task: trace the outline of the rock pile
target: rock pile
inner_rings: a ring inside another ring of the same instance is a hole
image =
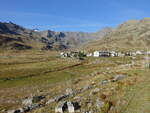
[[[70,113],[74,113],[76,109],[77,111],[80,107],[79,103],[77,102],[73,102],[67,101],[69,102],[61,101],[63,102],[59,102],[55,109],[55,112],[58,113],[64,113],[64,111],[68,111]]]

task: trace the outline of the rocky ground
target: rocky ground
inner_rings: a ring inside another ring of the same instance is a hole
[[[2,98],[0,98],[1,106],[1,112],[16,113],[26,112],[37,113],[45,113],[64,112],[95,113],[139,113],[143,112],[148,113],[149,111],[149,100],[150,96],[148,92],[149,86],[149,69],[145,67],[145,63],[142,56],[138,56],[135,58],[130,57],[124,58],[90,58],[83,61],[78,61],[78,60],[74,63],[75,59],[63,59],[57,58],[54,60],[49,60],[50,64],[47,63],[48,60],[44,61],[35,61],[34,65],[30,66],[38,69],[40,69],[34,66],[41,66],[44,68],[39,70],[43,71],[39,77],[39,72],[36,72],[38,76],[33,76],[26,78],[16,78],[19,76],[8,76],[6,80],[1,74],[1,85],[0,94]],[[54,65],[54,70],[51,66],[51,71],[44,67],[57,62],[60,61],[64,64],[61,67]],[[5,70],[1,71],[2,73],[6,72],[10,65],[14,66],[15,59],[13,57],[13,63],[10,61],[7,68],[4,68],[4,64],[2,62],[1,67]],[[26,63],[21,64],[18,62],[21,66],[28,70],[29,58]],[[66,74],[72,75],[65,79],[59,79],[64,78]],[[11,67],[10,73],[16,69]],[[17,66],[17,70],[19,70],[18,64],[15,64]],[[49,54],[47,58],[51,58]],[[70,66],[74,64],[76,66]],[[50,81],[46,81],[47,78]],[[37,81],[39,83],[33,83]],[[34,75],[36,75],[35,72],[34,70]],[[56,78],[54,79],[54,74]],[[60,74],[62,76],[59,78]],[[14,77],[16,79],[11,79]],[[44,53],[41,57],[43,57]],[[30,84],[30,80],[32,81]]]

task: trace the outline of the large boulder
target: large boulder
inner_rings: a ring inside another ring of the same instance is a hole
[[[67,102],[67,106],[68,110],[69,113],[74,113],[75,112],[75,108],[72,102]]]
[[[72,102],[68,101],[70,102],[61,101],[63,102],[59,102],[57,106],[55,108],[55,112],[58,113],[63,113],[64,111],[68,111],[69,113],[73,113],[76,111],[74,110],[79,110],[80,108],[80,106],[78,102]]]
[[[57,106],[55,108],[55,112],[58,113],[62,113],[67,109],[67,105],[65,101],[61,102],[59,102]]]

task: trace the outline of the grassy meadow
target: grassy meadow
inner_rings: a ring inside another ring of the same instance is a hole
[[[113,107],[109,111],[109,113],[146,113],[150,112],[149,105],[150,99],[149,86],[149,75],[150,71],[144,68],[142,63],[144,57],[140,56],[135,59],[131,57],[95,58],[90,57],[83,60],[72,58],[59,58],[59,52],[37,51],[31,51],[17,52],[13,52],[1,52],[0,55],[0,111],[16,108],[21,106],[21,100],[26,97],[33,95],[46,95],[46,100],[63,92],[64,92],[66,88],[71,88],[75,90],[80,89],[85,86],[90,84],[94,84],[94,87],[102,89],[101,91],[95,94],[91,97],[89,97],[90,92],[94,89],[89,90],[77,95],[83,98],[81,107],[86,110],[91,109],[85,104],[88,97],[95,102],[96,98],[100,98],[103,93],[106,95],[106,101],[110,101],[113,103]],[[129,77],[121,81],[110,83],[106,85],[98,85],[101,80],[108,79],[118,74],[127,74]],[[52,105],[48,105],[42,108],[31,111],[31,112],[36,113],[53,113],[57,103],[53,103]],[[95,107],[94,109],[96,113],[102,112],[107,113],[107,110],[97,111]],[[126,65],[131,63],[134,62],[134,65]],[[67,99],[72,100],[72,97]],[[97,73],[93,76],[91,75]]]

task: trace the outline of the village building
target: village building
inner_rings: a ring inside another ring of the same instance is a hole
[[[107,57],[111,56],[111,53],[107,51],[100,51],[99,53],[101,57]]]
[[[117,55],[118,57],[122,57],[126,55],[125,54],[121,52],[118,52]]]
[[[89,53],[85,56],[90,57],[94,54],[90,53]]]
[[[136,51],[136,55],[142,55],[143,54],[142,51],[138,51],[140,50]]]
[[[100,52],[98,51],[94,51],[93,53],[93,57],[99,57],[100,56]]]

